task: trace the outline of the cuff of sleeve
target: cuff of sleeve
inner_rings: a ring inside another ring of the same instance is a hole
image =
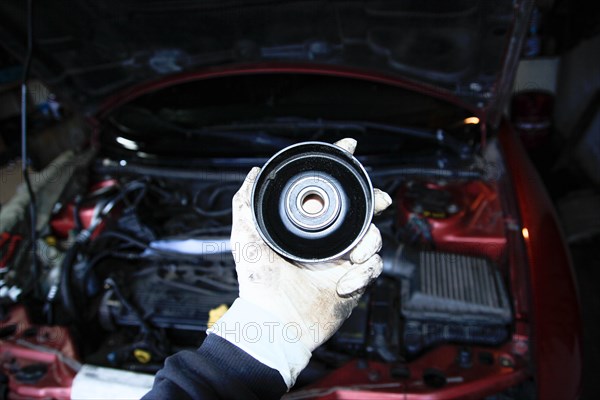
[[[255,359],[280,373],[288,389],[293,386],[299,373],[305,368],[311,358],[311,353],[300,341],[301,333],[300,326],[296,323],[283,323],[276,317],[257,306],[242,299],[238,298],[227,312],[208,330],[208,334],[216,334],[244,351]]]

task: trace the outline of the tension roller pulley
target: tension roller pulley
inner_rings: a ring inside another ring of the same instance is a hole
[[[265,242],[275,251],[286,258],[301,262],[320,262],[335,259],[344,255],[357,244],[367,231],[372,220],[374,203],[372,184],[363,166],[351,153],[335,145],[319,142],[304,142],[285,148],[269,159],[260,172],[254,184],[252,195],[252,210],[259,233]]]

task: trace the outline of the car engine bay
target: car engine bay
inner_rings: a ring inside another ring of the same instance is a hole
[[[249,123],[212,121],[212,127],[194,130],[189,125],[197,111],[158,111],[147,105],[154,99],[120,108],[106,119],[100,142],[102,151],[71,167],[68,181],[61,190],[36,243],[38,279],[31,279],[31,260],[21,259],[18,266],[4,275],[3,284],[17,286],[29,295],[21,307],[7,311],[1,337],[8,353],[14,355],[23,342],[54,356],[51,367],[37,355],[22,355],[26,361],[4,364],[4,374],[14,377],[25,399],[28,387],[38,387],[40,396],[54,386],[56,397],[81,364],[154,375],[171,353],[200,346],[210,326],[238,296],[237,275],[229,241],[231,230],[231,201],[251,166],[264,164],[264,157],[289,144],[304,140],[332,141],[354,135],[366,150],[358,155],[374,185],[391,195],[394,203],[373,221],[383,236],[383,273],[365,292],[355,310],[333,337],[316,350],[289,397],[314,397],[311,387],[349,386],[360,380],[428,393],[453,383],[473,382],[502,376],[512,385],[525,379],[528,353],[527,327],[519,322],[516,301],[522,301],[515,284],[514,235],[520,232],[497,142],[491,139],[482,150],[477,140],[462,140],[478,135],[478,126],[465,123],[454,137],[439,129],[415,129],[380,123],[275,116]],[[213,152],[207,164],[176,165],[174,157],[196,133],[207,140],[205,146],[185,151]],[[257,97],[255,113],[260,114],[272,90],[257,95],[254,85],[247,98]],[[233,94],[216,86],[224,103],[230,105]],[[457,114],[439,112],[444,118],[455,121]],[[306,82],[296,88],[278,91],[303,92]],[[185,130],[171,121],[186,121]],[[136,131],[145,131],[143,142]],[[310,104],[316,113],[322,106]],[[43,334],[61,340],[45,340]],[[377,93],[384,103],[390,98]]]
[[[222,306],[229,306],[237,296],[235,265],[229,244],[231,225],[231,198],[239,186],[243,172],[191,180],[132,175],[110,176],[96,172],[87,179],[74,180],[66,189],[53,212],[50,222],[52,233],[44,239],[46,245],[54,244],[64,256],[53,267],[47,266],[44,285],[49,294],[47,307],[52,307],[50,325],[74,325],[79,335],[86,338],[80,349],[86,363],[152,374],[160,369],[165,357],[181,349],[198,347],[205,336],[210,313]],[[513,316],[501,265],[506,253],[503,213],[494,183],[474,174],[468,178],[452,178],[411,175],[396,177],[383,170],[373,174],[375,182],[391,192],[397,200],[391,208],[373,220],[382,232],[384,268],[382,276],[365,294],[356,310],[331,340],[315,352],[311,366],[320,372],[341,366],[353,357],[365,357],[390,363],[411,360],[439,344],[499,346],[510,338]],[[77,241],[82,232],[91,232],[86,241]],[[53,285],[63,289],[51,297]]]

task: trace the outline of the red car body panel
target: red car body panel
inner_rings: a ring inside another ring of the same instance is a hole
[[[477,399],[496,394],[526,380],[530,376],[526,361],[513,356],[514,349],[511,342],[499,348],[493,349],[481,347],[472,347],[473,363],[469,368],[460,367],[456,362],[457,353],[456,346],[446,345],[435,348],[411,362],[400,365],[404,371],[409,371],[409,375],[400,376],[395,372],[398,366],[376,362],[354,361],[335,371],[309,389],[301,390],[301,394],[315,395],[309,398],[328,399],[362,399],[399,399],[428,400],[463,399]],[[426,385],[423,378],[431,370],[439,371],[446,375],[446,382],[438,387]],[[479,357],[482,353],[490,356],[491,364],[481,362]]]
[[[507,240],[504,226],[505,222],[502,216],[502,207],[498,194],[498,186],[494,183],[485,183],[477,181],[440,185],[433,182],[427,182],[426,186],[433,190],[440,190],[450,194],[458,210],[455,214],[438,217],[434,215],[423,215],[431,228],[433,242],[438,250],[457,253],[483,256],[498,262],[505,256]],[[413,209],[414,199],[405,197],[408,188],[404,187],[399,191],[396,201],[399,213],[399,227],[409,222]]]
[[[37,326],[32,324],[25,308],[19,305],[12,308],[6,319],[0,322],[0,329],[15,329],[11,336],[0,340],[0,372],[8,378],[9,398],[13,400],[39,398],[70,399],[72,381],[76,373],[71,365],[76,364],[78,358],[72,337],[68,329],[64,327],[54,326]],[[33,365],[43,365],[48,369],[42,378],[31,384],[18,379],[18,370]],[[72,360],[71,364],[65,359]]]
[[[68,203],[54,215],[50,222],[50,226],[54,234],[60,238],[67,238],[70,231],[76,227],[74,215],[75,209],[75,203]],[[96,204],[81,206],[77,214],[83,228],[86,229],[91,226],[95,215],[100,211],[96,209]],[[97,190],[108,188],[117,184],[116,180],[105,180],[94,185],[90,190],[93,194]],[[105,223],[101,221],[100,225],[92,235],[92,238],[98,236],[104,227]]]
[[[539,398],[573,399],[578,398],[581,388],[582,364],[582,325],[579,301],[572,264],[550,199],[540,179],[515,132],[508,124],[504,123],[500,128],[499,138],[503,149],[507,168],[513,183],[521,215],[525,245],[529,262],[529,269],[531,305],[531,317],[533,324],[532,340],[536,372],[538,394]]]

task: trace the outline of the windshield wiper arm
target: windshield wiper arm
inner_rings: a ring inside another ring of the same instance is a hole
[[[311,120],[291,118],[280,120],[236,123],[225,125],[217,125],[203,128],[198,132],[212,132],[226,130],[238,130],[236,131],[249,130],[267,129],[279,130],[274,134],[281,136],[283,130],[319,130],[356,131],[360,133],[366,133],[369,131],[378,131],[432,141],[449,148],[462,156],[466,156],[471,154],[471,150],[469,146],[447,134],[443,129],[432,129],[420,128],[367,121],[322,120],[324,119]]]
[[[431,141],[448,148],[462,157],[467,157],[472,153],[469,146],[447,134],[443,129],[434,129],[420,128],[367,121],[285,118],[247,122],[235,122],[227,124],[198,127],[186,127],[154,113],[146,108],[133,108],[128,112],[138,112],[145,120],[153,123],[162,128],[189,136],[201,135],[213,138],[234,141],[244,144],[282,148],[295,143],[297,138],[287,132],[311,130],[316,132],[312,139],[316,139],[326,131],[340,131],[355,132],[363,134],[373,131],[398,135]],[[112,121],[119,125],[124,125],[117,120]],[[252,131],[255,135],[248,135],[246,131]]]
[[[243,144],[247,144],[261,146],[269,146],[275,149],[286,147],[294,143],[294,140],[274,136],[263,132],[257,132],[257,134],[251,136],[246,133],[239,132],[246,129],[239,129],[235,124],[224,126],[214,129],[216,127],[190,128],[186,127],[155,114],[144,108],[132,108],[130,112],[138,112],[146,120],[151,122],[157,126],[171,132],[176,132],[186,136],[196,135],[201,135],[212,138],[234,141]],[[130,131],[129,127],[117,119],[111,117],[111,122],[119,129],[125,131]],[[264,127],[259,129],[265,129]]]

